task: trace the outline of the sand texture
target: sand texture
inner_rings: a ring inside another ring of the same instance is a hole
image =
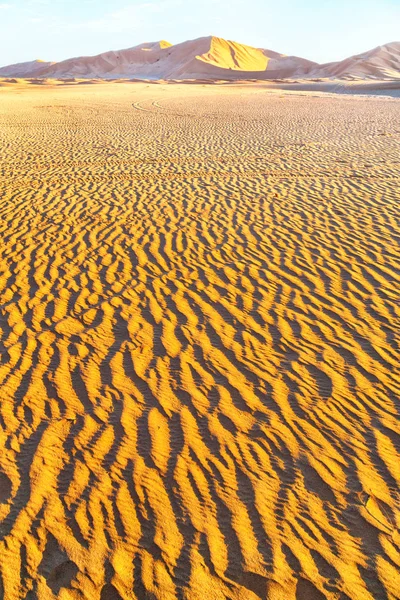
[[[0,89],[0,598],[7,600],[175,600],[397,600],[400,588],[399,433],[399,220],[400,104],[396,99],[269,91],[260,86],[153,85],[117,83],[102,85],[6,87]]]

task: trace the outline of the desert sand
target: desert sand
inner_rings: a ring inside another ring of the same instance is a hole
[[[310,76],[349,78],[389,79],[400,80],[400,42],[393,42],[348,58],[342,61],[319,65],[315,69],[310,72]]]
[[[101,78],[105,79],[134,77],[142,79],[195,79],[204,78],[219,79],[254,78],[292,77],[304,74],[317,67],[317,63],[298,57],[284,55],[271,50],[257,48],[214,36],[208,36],[173,45],[164,40],[157,42],[140,44],[131,48],[106,52],[93,56],[76,57],[56,63],[33,61],[11,65],[0,68],[0,76],[55,78]]]
[[[400,583],[398,398],[400,389],[399,212],[400,103],[396,99],[270,89],[262,85],[103,84],[37,85],[15,82],[0,87],[0,398],[0,597],[9,600],[145,600],[370,600],[397,599]]]
[[[116,79],[183,80],[198,79],[217,80],[269,80],[280,79],[291,80],[300,78],[354,81],[363,83],[363,80],[400,82],[400,42],[392,42],[336,62],[321,64],[295,56],[288,56],[269,49],[258,48],[214,36],[208,36],[173,45],[164,40],[156,42],[140,44],[131,48],[106,52],[93,56],[84,56],[72,58],[58,62],[47,62],[36,60],[0,67],[0,77],[55,79],[79,78],[84,79]]]

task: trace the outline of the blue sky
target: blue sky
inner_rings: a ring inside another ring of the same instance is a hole
[[[288,54],[293,54],[321,62],[338,60],[388,42],[400,40],[400,0],[147,0],[0,0],[0,66],[37,58],[58,61],[71,57],[130,47],[142,42],[165,39],[173,43],[208,35],[214,35]]]

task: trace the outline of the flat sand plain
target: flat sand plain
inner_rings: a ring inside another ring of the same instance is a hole
[[[399,370],[399,221],[400,103],[396,99],[271,91],[260,85],[215,86],[123,84],[6,87],[0,90],[0,384],[0,598],[14,599],[163,600],[378,600],[399,598],[400,537],[398,428]]]

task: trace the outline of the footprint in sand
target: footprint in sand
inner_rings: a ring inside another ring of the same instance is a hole
[[[71,561],[66,553],[59,545],[56,539],[53,535],[49,534],[47,543],[44,551],[42,560],[40,564],[39,570],[46,579],[47,584],[54,593],[58,594],[62,588],[69,588],[71,583],[78,573],[78,566],[72,561]]]
[[[122,599],[116,588],[110,583],[105,585],[102,589],[101,593],[100,600],[122,600]]]
[[[61,588],[69,588],[71,583],[78,573],[78,569],[76,565],[73,561],[67,560],[54,568],[47,579],[47,583],[54,593],[58,594]]]
[[[0,503],[4,503],[5,502],[10,498],[12,491],[12,483],[8,476],[4,473],[0,471]]]
[[[296,589],[296,600],[326,600],[326,596],[318,590],[314,584],[307,579],[299,578]]]

